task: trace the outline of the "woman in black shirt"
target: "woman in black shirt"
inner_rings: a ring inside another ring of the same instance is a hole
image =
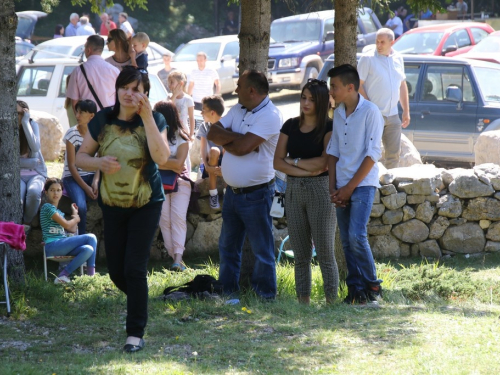
[[[296,291],[299,302],[308,304],[310,300],[311,286],[311,263],[314,246],[315,247],[323,278],[326,301],[331,304],[336,298],[338,289],[338,271],[334,253],[334,242],[336,223],[335,210],[330,201],[326,149],[332,133],[332,122],[327,115],[328,111],[329,93],[326,81],[309,80],[302,90],[300,102],[300,117],[290,119],[282,126],[274,158],[274,168],[287,174],[287,185],[285,198],[289,235],[295,259],[295,273]]]

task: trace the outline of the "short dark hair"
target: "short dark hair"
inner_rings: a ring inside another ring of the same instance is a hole
[[[339,77],[344,86],[349,84],[353,84],[356,91],[359,91],[360,84],[360,80],[358,72],[356,68],[350,64],[344,64],[333,68],[328,71],[328,77]]]
[[[49,177],[45,182],[44,187],[44,191],[48,191],[53,184],[60,184],[61,188],[64,189],[63,183],[61,179],[53,177]]]
[[[256,70],[250,69],[245,71],[242,73],[246,76],[248,84],[256,90],[259,94],[266,95],[269,93],[269,84],[266,76],[263,72]]]
[[[210,95],[212,96],[207,96],[203,98],[202,99],[202,104],[204,105],[211,110],[215,111],[216,112],[218,116],[222,116],[225,110],[223,98],[219,95]]]
[[[91,100],[80,100],[76,103],[75,108],[75,110],[79,110],[82,112],[86,112],[94,114],[98,113],[97,112],[97,107],[95,102]]]
[[[87,38],[86,47],[90,48],[94,51],[103,51],[104,47],[104,40],[101,36],[97,35],[92,35]]]

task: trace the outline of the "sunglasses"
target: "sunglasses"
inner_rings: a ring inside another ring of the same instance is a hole
[[[109,38],[108,36],[106,44],[110,44],[113,40],[113,38]]]
[[[323,80],[313,79],[315,78],[311,78],[306,82],[313,84],[324,85],[326,86],[327,84],[327,82]]]

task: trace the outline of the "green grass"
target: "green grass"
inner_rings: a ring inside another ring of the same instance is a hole
[[[29,271],[26,287],[13,289],[14,312],[11,318],[0,318],[0,374],[315,374],[489,374],[500,373],[499,357],[500,353],[500,254],[492,254],[481,258],[456,257],[441,264],[426,264],[414,259],[401,264],[393,262],[377,264],[378,275],[384,280],[384,301],[379,309],[348,306],[340,303],[329,306],[325,305],[319,266],[313,265],[312,302],[310,306],[298,305],[295,299],[293,265],[284,261],[277,269],[279,296],[274,304],[261,302],[251,293],[244,293],[240,305],[228,306],[222,300],[202,301],[164,302],[158,298],[165,287],[184,283],[199,273],[218,274],[218,264],[211,262],[201,265],[195,260],[187,263],[192,266],[184,273],[173,273],[163,268],[164,263],[151,264],[149,282],[150,290],[149,319],[146,336],[146,349],[134,355],[127,355],[121,352],[125,337],[126,298],[111,283],[102,265],[97,265],[101,275],[94,277],[76,277],[70,286],[59,286],[43,281],[41,264],[28,262]],[[340,291],[341,299],[345,293],[345,288]]]

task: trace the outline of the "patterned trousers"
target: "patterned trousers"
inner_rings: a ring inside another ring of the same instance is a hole
[[[308,297],[311,293],[311,266],[313,242],[316,250],[318,260],[322,274],[325,297],[332,300],[337,298],[339,278],[337,265],[334,254],[334,244],[336,224],[335,208],[330,200],[328,176],[314,177],[296,177],[288,176],[285,197],[285,204],[289,236],[295,259],[295,274],[296,292],[298,297]]]

